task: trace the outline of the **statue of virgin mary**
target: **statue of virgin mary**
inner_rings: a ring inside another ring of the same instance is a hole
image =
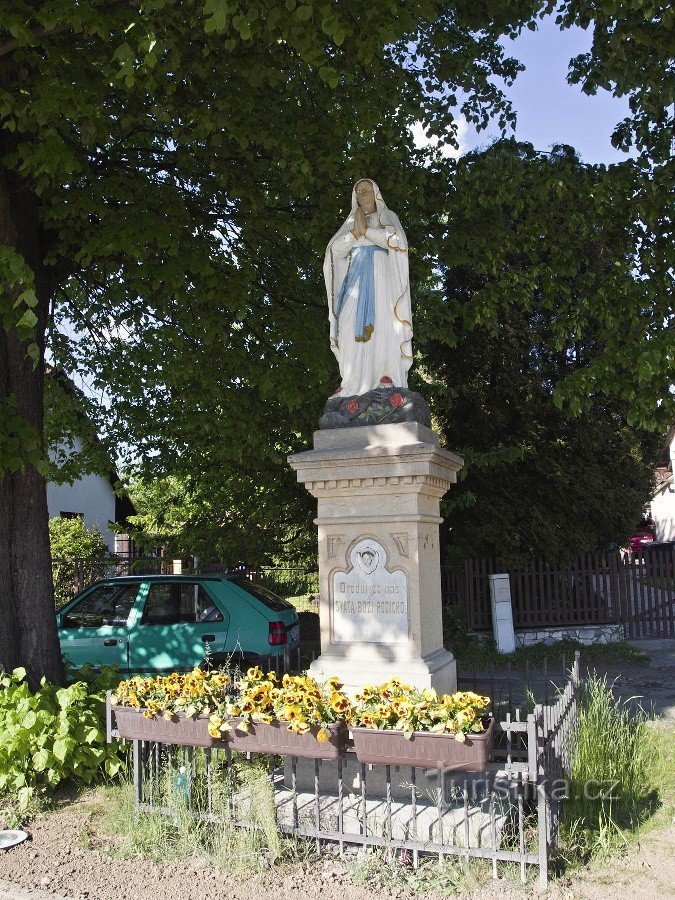
[[[374,389],[396,387],[407,388],[407,374],[412,362],[412,322],[406,237],[396,214],[387,207],[376,183],[368,178],[354,184],[351,213],[329,243],[325,254],[324,273],[328,297],[331,346],[339,364],[341,383],[334,395],[344,397],[364,394]]]

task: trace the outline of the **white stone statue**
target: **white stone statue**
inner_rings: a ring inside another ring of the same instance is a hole
[[[339,364],[341,383],[335,395],[345,397],[364,394],[379,387],[407,387],[407,374],[412,362],[412,323],[407,244],[406,237],[398,218],[386,205],[376,183],[369,179],[362,179],[353,188],[351,213],[329,243],[325,255],[324,270],[329,306],[331,346]]]

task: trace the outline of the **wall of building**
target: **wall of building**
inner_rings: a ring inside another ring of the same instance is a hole
[[[675,488],[671,479],[670,483],[662,485],[653,498],[650,505],[651,518],[655,526],[655,538],[657,542],[675,540]]]
[[[86,475],[72,484],[56,484],[50,481],[47,485],[47,497],[49,518],[57,517],[64,513],[76,513],[82,515],[88,528],[96,527],[101,533],[111,552],[115,550],[115,533],[109,529],[108,525],[115,521],[115,495],[108,479],[97,475]],[[80,439],[76,438],[71,452],[78,452],[81,447]]]

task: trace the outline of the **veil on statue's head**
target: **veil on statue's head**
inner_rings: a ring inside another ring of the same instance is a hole
[[[346,234],[352,230],[354,226],[355,214],[358,207],[358,202],[356,194],[356,188],[358,184],[364,181],[368,181],[372,184],[375,196],[376,210],[380,226],[392,228],[392,235],[401,227],[395,214],[387,206],[377,184],[373,179],[367,178],[360,178],[355,183],[352,190],[351,201],[351,210],[349,215],[343,223],[339,230],[330,241],[329,246],[339,237]]]

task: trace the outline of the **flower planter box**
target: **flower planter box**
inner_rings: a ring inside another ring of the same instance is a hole
[[[228,732],[228,743],[232,749],[244,752],[261,753],[326,760],[335,760],[344,753],[349,735],[348,728],[342,722],[323,726],[330,736],[328,742],[320,742],[315,738],[320,726],[313,726],[308,734],[297,734],[289,730],[287,724],[283,722],[270,724],[250,723],[248,732],[238,731],[236,727],[242,719],[230,719],[232,730]]]
[[[153,741],[159,743],[201,747],[221,747],[228,743],[228,736],[224,734],[222,740],[212,738],[208,732],[209,715],[201,715],[197,717],[187,717],[183,714],[178,714],[170,721],[161,717],[147,718],[142,715],[142,711],[131,707],[114,706],[113,709],[120,737],[128,739]]]
[[[411,739],[406,739],[401,732],[390,730],[378,730],[361,727],[351,728],[357,758],[360,763],[383,765],[398,765],[451,770],[461,772],[479,772],[485,770],[492,749],[494,720],[491,719],[488,727],[484,733],[466,735],[466,742],[459,742],[450,734],[439,734],[427,732],[415,732]]]

